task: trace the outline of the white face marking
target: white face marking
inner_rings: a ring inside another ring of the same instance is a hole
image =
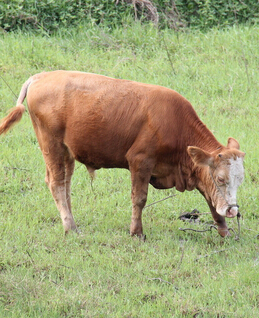
[[[229,158],[228,173],[228,178],[225,178],[228,180],[224,186],[220,187],[223,194],[224,196],[224,200],[222,197],[218,198],[217,206],[216,207],[217,213],[218,213],[223,216],[232,217],[236,216],[238,209],[237,207],[233,207],[229,208],[230,205],[236,205],[237,201],[236,197],[238,188],[242,182],[244,178],[243,158],[238,157],[235,159],[231,158],[230,160]]]
[[[230,164],[230,175],[233,175],[237,177],[241,178],[241,180],[240,182],[242,183],[244,177],[244,173],[243,158],[239,157],[237,157],[235,161],[233,158],[229,160]]]
[[[236,196],[237,190],[244,178],[244,174],[243,159],[238,157],[237,158],[236,160],[232,159],[229,160],[230,164],[229,173],[229,182],[227,185],[227,189],[226,193],[227,197],[230,196],[227,200],[229,204],[235,204],[236,202]],[[234,202],[231,201],[235,200],[234,201]]]

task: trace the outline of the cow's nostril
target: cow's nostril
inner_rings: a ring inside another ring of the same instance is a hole
[[[233,207],[230,206],[230,208],[229,206],[226,212],[226,217],[231,218],[235,217],[237,215],[238,211],[238,209],[236,205]]]

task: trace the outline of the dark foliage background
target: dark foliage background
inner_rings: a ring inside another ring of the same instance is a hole
[[[161,28],[169,27],[177,30],[188,27],[206,30],[212,27],[225,27],[244,23],[257,24],[259,20],[259,0],[164,0],[96,0],[2,0],[0,3],[0,28],[5,31],[11,31],[19,29],[25,29],[44,30],[50,33],[62,27],[75,26],[84,23],[99,25],[105,25],[111,28],[125,24],[130,20],[139,20],[146,24],[151,22]]]

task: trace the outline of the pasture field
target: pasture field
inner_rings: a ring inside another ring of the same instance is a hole
[[[129,236],[129,228],[131,216],[130,185],[130,173],[119,169],[98,171],[92,187],[85,167],[78,163],[72,181],[72,204],[74,217],[80,230],[79,234],[72,233],[65,237],[59,215],[51,195],[44,182],[45,166],[27,111],[21,122],[6,135],[0,137],[0,317],[39,317],[43,318],[86,317],[259,317],[259,207],[259,143],[259,27],[237,27],[222,31],[216,29],[204,34],[198,32],[176,33],[171,30],[160,31],[151,26],[136,24],[113,30],[83,27],[73,30],[61,31],[52,37],[20,33],[0,34],[0,118],[4,117],[9,109],[14,106],[22,84],[29,76],[38,72],[60,69],[87,71],[115,77],[162,85],[175,89],[190,101],[203,121],[221,142],[225,145],[229,136],[236,137],[245,153],[245,180],[238,193],[238,201],[242,215],[240,240],[235,240],[235,235],[223,240],[215,230],[203,233],[183,232],[178,228],[189,227],[200,230],[208,228],[212,218],[204,199],[197,191],[180,193],[173,189],[160,191],[149,187],[148,204],[170,195],[174,197],[146,208],[143,214],[144,231],[147,236],[146,243]],[[190,212],[196,208],[201,212],[200,222],[194,224],[184,223],[177,218],[184,212]],[[230,219],[227,224],[237,230],[237,221]]]

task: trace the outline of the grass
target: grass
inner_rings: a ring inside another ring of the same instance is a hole
[[[59,69],[73,69],[166,86],[175,89],[191,101],[199,116],[213,132],[219,141],[226,144],[228,136],[236,137],[245,153],[246,179],[239,191],[238,199],[242,215],[240,240],[235,242],[234,237],[223,239],[215,231],[202,233],[182,232],[179,227],[206,228],[212,220],[210,213],[202,215],[200,224],[184,224],[177,217],[182,213],[196,208],[202,212],[210,212],[204,200],[197,191],[179,193],[173,189],[162,191],[149,188],[148,204],[172,194],[177,194],[172,198],[149,207],[143,212],[143,224],[147,239],[145,243],[129,236],[131,212],[129,172],[119,169],[98,171],[92,188],[85,167],[77,163],[72,186],[72,202],[75,219],[81,233],[64,236],[61,221],[51,195],[44,182],[45,167],[29,117],[27,112],[19,124],[0,141],[0,317],[241,317],[259,317],[259,293],[258,203],[259,165],[258,130],[259,28],[238,27],[223,31],[213,30],[207,33],[177,33],[167,30],[162,32],[149,26],[136,25],[114,30],[81,27],[77,30],[62,31],[51,37],[20,33],[0,34],[0,118],[4,117],[7,111],[14,105],[22,84],[30,75],[38,72]],[[236,220],[228,220],[228,225],[237,229]],[[12,92],[4,81],[10,85]]]

